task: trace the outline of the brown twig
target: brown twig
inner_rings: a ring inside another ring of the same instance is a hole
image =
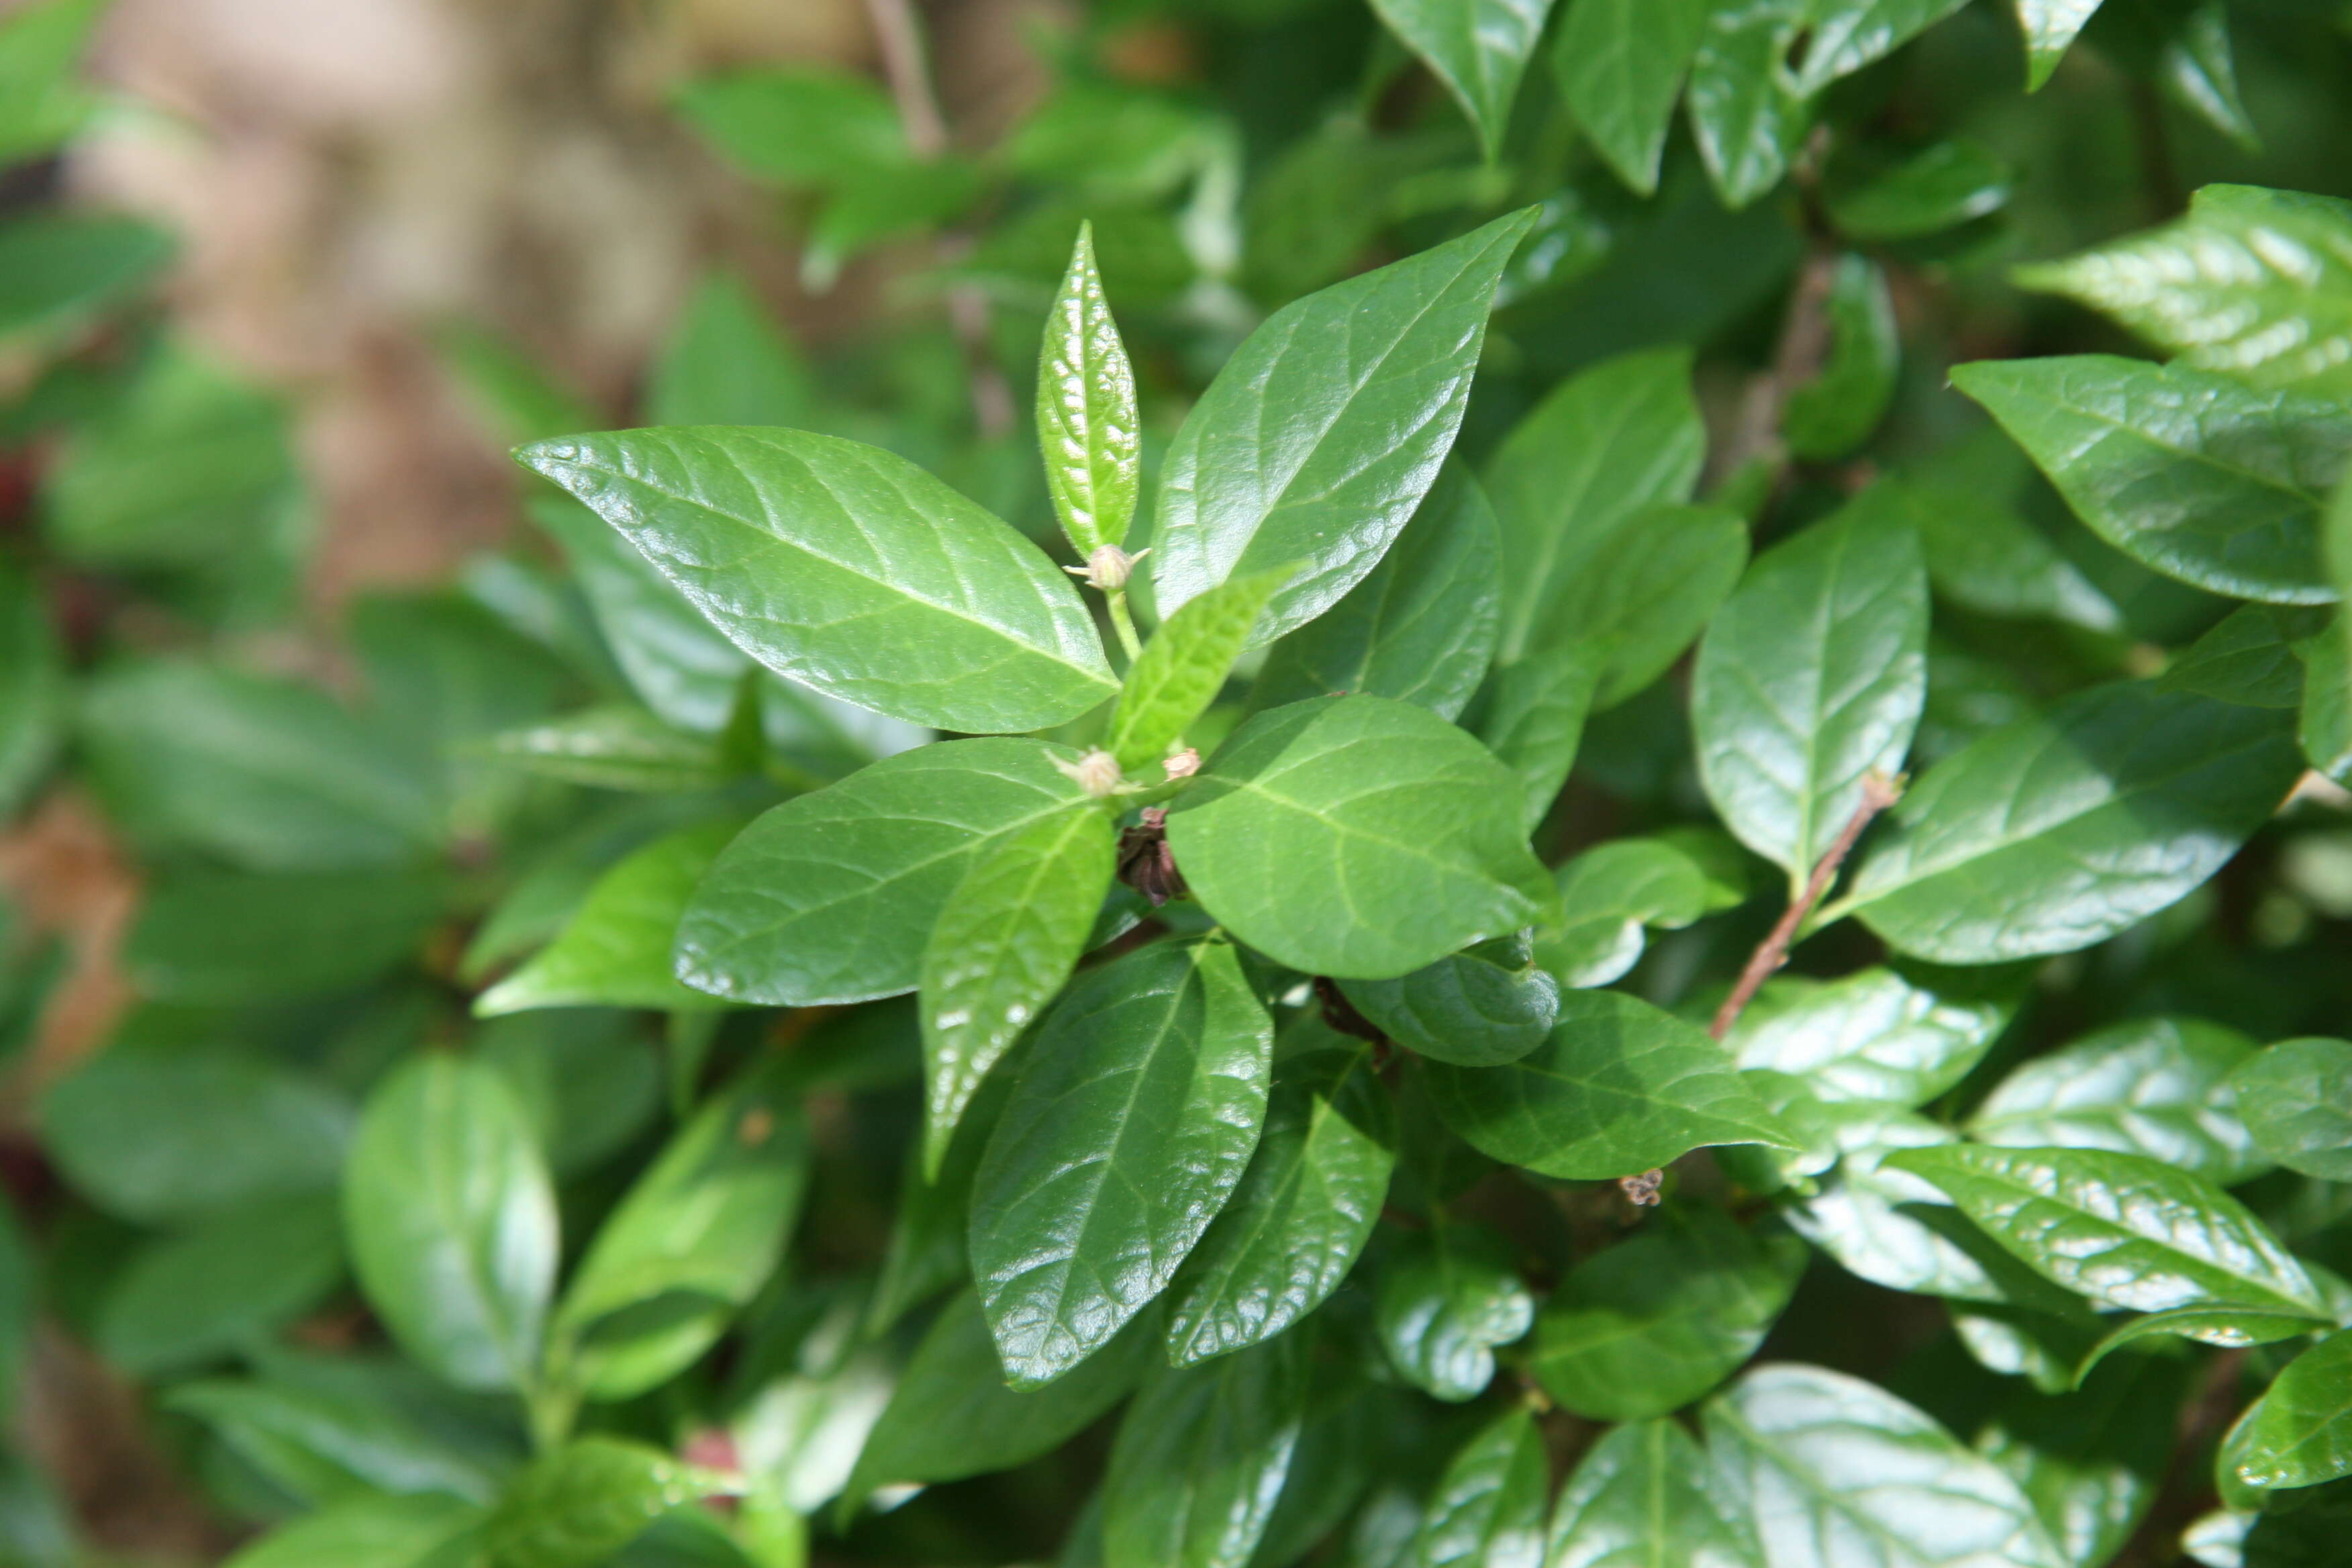
[[[1815,864],[1805,885],[1752,954],[1731,992],[1715,1016],[1710,1029],[1712,1037],[1723,1039],[1766,980],[1786,962],[1788,952],[1805,919],[1818,904],[1870,822],[1901,797],[1901,782],[1873,771],[1864,776],[1862,799],[1838,836]]]
[[[1835,278],[1837,253],[1826,245],[1817,245],[1808,253],[1798,272],[1771,364],[1749,380],[1731,430],[1716,464],[1716,482],[1734,475],[1754,458],[1781,456],[1780,423],[1790,395],[1819,374],[1832,344],[1827,306]]]

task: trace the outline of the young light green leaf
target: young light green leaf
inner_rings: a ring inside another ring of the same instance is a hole
[[[1065,278],[1052,305],[1041,347],[1035,414],[1048,489],[1066,536],[1083,560],[1103,545],[1121,545],[1134,512],[1139,486],[1139,418],[1131,366],[1108,304],[1096,262],[1091,225],[1082,223]]]
[[[2205,1179],[2146,1157],[2098,1150],[2018,1150],[1946,1144],[1897,1152],[1886,1163],[1928,1180],[2004,1247],[2052,1281],[2108,1307],[2151,1312],[2190,1305],[2241,1305],[2326,1316],[2320,1296],[2298,1261],[2246,1208]]]
[[[1543,1436],[1523,1405],[1507,1412],[1473,1436],[1449,1463],[1427,1505],[1415,1544],[1413,1560],[1419,1568],[1539,1568],[1544,1557],[1544,1527],[1549,1476]]]
[[[1750,847],[1782,866],[1801,884],[1862,802],[1870,774],[1897,774],[1925,701],[1927,583],[1917,541],[1906,527],[1864,500],[1766,552],[1706,630],[1693,674],[1692,710],[1703,784],[1725,823]]]
[[[612,1400],[633,1397],[670,1379],[706,1352],[773,1272],[789,1237],[807,1178],[808,1138],[793,1088],[772,1061],[704,1107],[679,1131],[600,1226],[554,1314],[552,1360],[591,1398]]]
[[[1782,1363],[1757,1368],[1706,1407],[1708,1444],[1728,1495],[1752,1510],[1765,1562],[1815,1562],[1822,1542],[1867,1542],[1868,1560],[1920,1568],[1967,1568],[1979,1563],[2013,1568],[2071,1568],[2015,1481],[1990,1462],[1968,1451],[1927,1415],[1882,1389],[1851,1376],[1811,1366]]]
[[[2027,47],[2027,90],[2036,91],[2046,82],[2065,52],[2099,7],[2102,0],[2011,0]]]
[[[1783,411],[1782,433],[1791,454],[1817,462],[1843,457],[1863,444],[1884,418],[1895,391],[1900,343],[1893,304],[1884,270],[1867,258],[1851,253],[1840,256],[1832,267],[1822,310],[1831,333],[1830,348],[1818,375],[1790,391]]]
[[[226,1568],[421,1568],[480,1521],[483,1511],[475,1504],[445,1494],[360,1497],[280,1524],[226,1559]]]
[[[1564,635],[1555,615],[1560,599],[1585,578],[1625,519],[1646,505],[1689,500],[1705,458],[1706,432],[1692,389],[1689,350],[1650,350],[1601,363],[1563,382],[1512,429],[1486,471],[1487,489],[1500,525],[1505,572],[1502,622],[1496,658],[1507,666]]]
[[[1707,869],[1682,847],[1663,838],[1620,838],[1588,848],[1555,871],[1566,920],[1559,931],[1542,935],[1536,943],[1536,961],[1564,985],[1581,989],[1608,984],[1629,971],[1644,950],[1644,928],[1679,929],[1717,909],[1741,902],[1741,892],[1712,879]]]
[[[1395,35],[1421,58],[1454,95],[1470,119],[1489,163],[1498,157],[1521,79],[1541,35],[1553,0],[1372,0],[1373,8]]]
[[[1549,635],[1601,650],[1602,670],[1591,704],[1596,710],[1614,706],[1656,679],[1677,659],[1735,587],[1748,561],[1748,529],[1739,515],[1721,507],[1662,504],[1640,509],[1622,519],[1553,603]]]
[[[479,1017],[543,1007],[597,1005],[679,1010],[725,1006],[724,1001],[680,984],[674,976],[671,952],[677,929],[698,883],[741,826],[733,818],[680,829],[631,853],[598,878],[562,931],[528,963],[476,999],[473,1011]]]
[[[1112,877],[1116,846],[1110,822],[1099,807],[1077,805],[994,841],[975,858],[941,912],[923,952],[920,985],[925,1068],[924,1174],[937,1177],[957,1122],[989,1071],[1060,990],[1080,957]]]
[[[1531,833],[1549,813],[1571,771],[1611,650],[1599,644],[1568,643],[1538,649],[1496,670],[1478,731],[1480,738],[1519,781],[1525,825]]]
[[[1920,32],[1960,8],[1968,0],[1815,0],[1803,64],[1797,77],[1797,91],[1809,98],[1837,79],[1886,55]]]
[[[370,1304],[407,1354],[462,1388],[525,1388],[536,1382],[541,1326],[554,1281],[558,1249],[558,1220],[551,1184],[530,1128],[495,1068],[440,1054],[413,1059],[377,1086],[359,1123],[344,1176],[344,1220],[352,1265]]]
[[[1091,972],[1065,995],[1027,1050],[1023,1070],[975,1176],[970,1246],[972,1268],[1008,1379],[1017,1388],[1047,1384],[1083,1362],[1163,1289],[1239,1183],[1258,1139],[1268,1092],[1272,1029],[1228,945],[1161,943]]]
[[[1991,732],[1939,763],[1904,796],[1854,880],[1851,903],[1864,923],[1899,950],[1943,963],[1989,963],[2090,946],[2172,904],[2213,874],[2284,800],[2303,763],[2280,715],[2137,683],[2098,687],[2068,699],[2046,713]]]
[[[1274,1085],[1259,1144],[1234,1194],[1189,1256],[1171,1289],[1167,1350],[1172,1364],[1186,1366],[1269,1340],[1314,1310],[1343,1280],[1377,1223],[1395,1163],[1395,1112],[1387,1093],[1374,1079],[1365,1051],[1322,1051],[1286,1060]]]
[[[2255,1053],[2254,1042],[2236,1031],[2191,1018],[2158,1017],[2133,1021],[2095,1032],[2062,1050],[2027,1061],[1997,1085],[1969,1121],[1969,1134],[1981,1142],[2014,1148],[2098,1148],[2147,1156],[2229,1187],[2258,1174],[2269,1165],[2239,1113],[2230,1075]]]
[[[781,1005],[827,1005],[877,999],[915,987],[927,939],[971,864],[1003,840],[1087,801],[1085,794],[1056,764],[1078,758],[1070,749],[1025,739],[981,738],[926,746],[884,760],[825,789],[787,802],[761,816],[721,853],[685,909],[676,938],[677,975],[694,988],[739,1001]]]
[[[1827,984],[1793,979],[1769,981],[1723,1041],[1742,1068],[1768,1068],[1802,1078],[1816,1096],[1825,1100],[1855,1100],[1910,1109],[1925,1104],[1958,1083],[1983,1055],[2015,1012],[2021,992],[2021,977],[1960,972],[1911,975],[1874,967]]]
[[[1224,580],[1186,602],[1155,632],[1127,673],[1105,743],[1125,770],[1149,769],[1167,755],[1216,698],[1265,606],[1295,573],[1287,566]]]
[[[2352,1474],[2352,1329],[2332,1333],[2287,1365],[2225,1440],[2222,1460],[2244,1485],[2262,1489],[2318,1486]]]
[[[1788,169],[1810,121],[1810,108],[1787,68],[1790,49],[1811,18],[1811,0],[1755,0],[1749,4],[1714,6],[1693,59],[1687,100],[1692,130],[1709,176],[1726,205],[1743,207],[1775,186]]]
[[[1104,1484],[1103,1542],[1105,1568],[1245,1568],[1264,1534],[1291,1467],[1306,1413],[1310,1347],[1303,1335],[1287,1333],[1219,1360],[1210,1366],[1157,1370],[1122,1419]]]
[[[715,1479],[695,1472],[661,1451],[640,1443],[604,1436],[583,1437],[541,1456],[509,1486],[481,1531],[486,1568],[599,1568],[662,1515],[719,1489]]]
[[[2293,1170],[2327,1181],[2352,1182],[2352,1045],[2338,1039],[2310,1037],[2283,1041],[2265,1049],[2233,1068],[2228,1085],[2237,1110],[2263,1154]]]
[[[703,426],[565,437],[520,448],[518,460],[565,488],[618,530],[735,645],[780,675],[894,718],[963,731],[1021,731],[1067,721],[1108,697],[1114,685],[1090,616],[1066,577],[1027,539],[921,468],[880,448],[809,432]],[[873,647],[899,648],[898,657],[877,663]]]
[[[1442,1401],[1464,1403],[1484,1393],[1496,1374],[1494,1350],[1523,1338],[1534,1321],[1534,1302],[1501,1237],[1482,1227],[1437,1219],[1427,1232],[1401,1242],[1381,1267],[1374,1307],[1375,1326],[1391,1363],[1405,1380]]]
[[[2352,452],[2352,416],[2334,402],[2286,391],[2264,390],[2179,363],[2161,366],[2103,354],[1969,363],[1952,370],[1952,384],[1982,405],[2034,460],[2088,527],[2119,550],[2159,572],[2216,593],[2288,605],[2326,602],[2337,595],[2320,570],[2316,544],[2320,508]]]
[[[1304,572],[1276,595],[1250,640],[1261,645],[1316,617],[1367,576],[1426,495],[1459,426],[1496,284],[1535,210],[1509,214],[1465,237],[1298,300],[1268,318],[1232,357],[1184,421],[1161,474],[1151,585],[1162,615],[1235,575],[1303,561]]]
[[[105,9],[104,0],[49,0],[16,8],[0,25],[0,163],[16,165],[53,149],[74,132],[97,103],[97,96],[79,79],[79,64],[93,28]]]
[[[1434,1103],[1446,1124],[1485,1154],[1549,1175],[1572,1180],[1609,1179],[1661,1167],[1695,1147],[1751,1142],[1794,1145],[1721,1048],[1699,1028],[1633,997],[1608,991],[1571,991],[1561,996],[1559,1020],[1546,1043],[1528,1058],[1493,1068],[1462,1068],[1431,1062],[1425,1069]]]
[[[1787,1305],[1809,1255],[1802,1241],[1776,1225],[1763,1235],[1742,1227],[1711,1206],[1678,1205],[1633,1237],[1586,1258],[1566,1275],[1538,1317],[1529,1368],[1546,1391],[1570,1411],[1599,1421],[1637,1421],[1667,1415],[1706,1394],[1753,1354]]]
[[[1621,178],[1641,195],[1656,192],[1661,159],[1674,108],[1709,13],[1703,0],[1573,0],[1553,46],[1551,62],[1562,98],[1583,132]]]
[[[1571,1475],[1551,1518],[1543,1563],[1548,1568],[1761,1568],[1750,1525],[1712,1485],[1713,1470],[1706,1451],[1679,1426],[1668,1419],[1653,1419],[1622,1425],[1605,1433]]]
[[[1522,1058],[1544,1041],[1558,1014],[1559,981],[1536,964],[1533,942],[1524,933],[1476,946],[1392,981],[1339,981],[1346,999],[1392,1040],[1419,1055],[1461,1066],[1488,1066]]]
[[[1353,692],[1408,700],[1453,720],[1468,705],[1486,670],[1497,637],[1501,587],[1497,523],[1482,487],[1458,461],[1451,461],[1378,566],[1331,609],[1274,643],[1250,694],[1253,711],[1318,697]]]
[[[326,1193],[263,1199],[208,1214],[194,1227],[141,1247],[110,1279],[93,1325],[97,1349],[126,1373],[145,1379],[188,1372],[263,1338],[319,1306],[342,1277],[341,1247],[333,1197]]]
[[[1502,765],[1466,734],[1423,709],[1390,699],[1349,695],[1294,704],[1252,718],[1222,746],[1167,817],[1168,842],[1196,899],[1241,941],[1295,969],[1345,978],[1384,978],[1410,973],[1472,943],[1547,921],[1550,888],[1523,838],[1515,785]]]
[[[806,424],[814,397],[809,369],[744,281],[733,273],[713,269],[696,283],[654,367],[646,395],[647,423],[656,426],[798,426]]]
[[[2007,205],[2014,191],[2015,174],[2008,163],[1978,142],[1958,139],[1937,143],[1867,183],[1832,197],[1827,205],[1832,221],[1845,237],[1861,242],[1883,242],[1928,236],[1985,216]]]

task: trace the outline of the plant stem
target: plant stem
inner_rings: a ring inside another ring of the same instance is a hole
[[[540,1381],[523,1392],[529,1434],[534,1452],[545,1454],[562,1446],[568,1437],[579,1406],[578,1395],[557,1381]]]
[[[1716,1014],[1709,1031],[1714,1039],[1722,1040],[1767,979],[1785,963],[1790,949],[1806,918],[1825,893],[1869,823],[1900,797],[1900,782],[1873,771],[1864,775],[1862,799],[1838,836],[1814,865],[1810,877],[1746,964],[1735,987]]]
[[[1122,589],[1108,594],[1108,606],[1112,626],[1130,667],[1140,655],[1140,641],[1129,607],[1126,592]]]

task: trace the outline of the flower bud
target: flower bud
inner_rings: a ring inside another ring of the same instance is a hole
[[[1063,569],[1082,578],[1087,584],[1107,593],[1123,590],[1131,576],[1134,564],[1150,552],[1149,549],[1130,554],[1117,545],[1105,543],[1092,552],[1085,567],[1066,567]]]
[[[1097,748],[1088,751],[1075,763],[1055,759],[1055,767],[1076,783],[1093,798],[1106,798],[1116,793],[1123,783],[1122,771],[1115,757],[1108,752]]]
[[[1167,780],[1171,782],[1191,777],[1198,773],[1202,764],[1202,758],[1197,749],[1187,747],[1171,753],[1163,760],[1163,767]]]

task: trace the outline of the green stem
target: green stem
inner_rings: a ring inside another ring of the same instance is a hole
[[[554,1450],[567,1441],[581,1402],[575,1393],[560,1382],[540,1382],[523,1391],[527,1420],[533,1451],[543,1454]]]
[[[1128,605],[1125,589],[1120,589],[1108,595],[1109,616],[1129,664],[1132,665],[1140,654],[1140,641]]]

